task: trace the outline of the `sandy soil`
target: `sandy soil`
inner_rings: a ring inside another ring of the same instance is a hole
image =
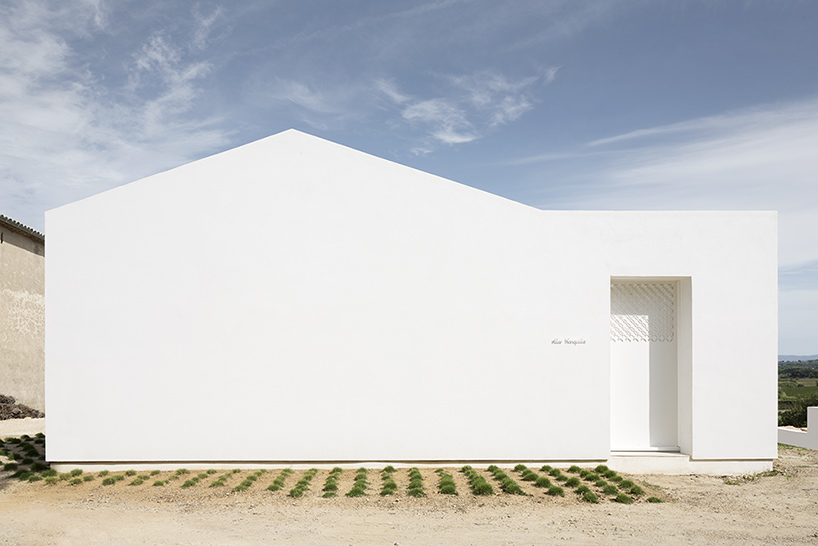
[[[623,505],[607,502],[595,505],[578,502],[574,493],[562,498],[549,497],[526,482],[520,482],[532,496],[497,495],[489,498],[470,495],[463,475],[451,468],[460,495],[451,498],[434,492],[437,479],[432,469],[422,471],[429,497],[417,499],[405,496],[406,470],[399,470],[394,477],[403,492],[393,497],[379,497],[379,472],[370,470],[371,494],[361,498],[320,498],[327,470],[318,472],[309,491],[303,498],[291,499],[285,493],[303,473],[299,470],[289,477],[284,490],[273,493],[265,490],[278,471],[265,473],[249,491],[234,493],[231,488],[251,472],[246,470],[230,478],[224,488],[206,487],[217,474],[188,489],[180,488],[181,478],[163,487],[152,487],[154,478],[140,486],[128,487],[129,478],[113,486],[103,486],[100,478],[78,485],[18,482],[0,474],[0,544],[29,545],[243,544],[334,545],[468,545],[472,544],[539,545],[567,542],[574,544],[818,544],[818,452],[796,448],[781,448],[775,475],[736,480],[736,485],[714,476],[634,476],[649,492],[668,500],[664,503]],[[338,481],[341,493],[351,487],[354,471],[347,470]],[[164,472],[158,478],[167,478],[172,473]],[[495,486],[485,469],[480,469]]]

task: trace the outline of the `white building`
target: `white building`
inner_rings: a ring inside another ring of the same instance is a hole
[[[46,349],[47,459],[55,463],[176,462],[180,463],[428,461],[604,461],[623,470],[730,473],[769,469],[776,455],[777,265],[777,218],[775,212],[604,212],[539,210],[292,130],[46,212],[49,253],[46,265],[47,328]]]

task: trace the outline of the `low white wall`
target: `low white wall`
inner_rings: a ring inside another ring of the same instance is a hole
[[[690,276],[693,280],[693,332],[695,351],[690,423],[692,448],[713,457],[774,458],[775,444],[765,411],[775,412],[775,215],[770,213],[545,212],[302,134],[290,131],[48,212],[49,254],[47,265],[47,458],[53,461],[183,461],[606,460],[610,454],[610,280],[612,276]],[[711,380],[738,383],[730,402],[715,407]],[[713,425],[713,410],[722,411],[731,427]]]
[[[807,431],[790,429],[782,427],[778,427],[778,443],[811,449],[818,450],[818,407],[809,407],[807,410]]]

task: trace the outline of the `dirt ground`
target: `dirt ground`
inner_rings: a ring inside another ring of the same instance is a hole
[[[487,497],[471,496],[463,474],[452,468],[459,496],[445,496],[434,491],[437,478],[432,468],[422,470],[428,497],[412,498],[405,493],[408,480],[406,469],[395,473],[400,492],[394,497],[379,497],[379,472],[370,470],[371,489],[365,498],[321,498],[321,490],[329,470],[318,471],[306,496],[294,500],[285,493],[304,472],[295,471],[282,491],[270,492],[265,489],[278,473],[272,469],[247,491],[235,492],[231,489],[251,472],[246,470],[228,479],[226,488],[207,487],[222,471],[185,490],[179,486],[186,475],[162,487],[153,486],[154,477],[137,487],[127,486],[132,477],[110,486],[102,485],[102,478],[72,486],[65,481],[54,484],[20,482],[0,474],[0,545],[192,545],[275,544],[300,545],[542,545],[563,542],[575,544],[766,544],[805,544],[818,546],[818,451],[781,447],[774,475],[731,480],[707,476],[626,476],[641,484],[648,492],[667,501],[658,505],[642,501],[628,506],[605,500],[599,504],[585,504],[567,490],[565,498],[548,496],[507,469],[531,496],[498,495]],[[350,489],[355,471],[345,471],[338,483],[340,493]],[[487,480],[497,487],[485,468],[478,467]],[[166,478],[173,473],[164,472],[155,478]]]

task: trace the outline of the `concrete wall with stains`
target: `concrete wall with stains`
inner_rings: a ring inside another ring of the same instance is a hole
[[[21,233],[0,221],[0,233],[2,237],[0,244],[0,393],[12,396],[21,403],[41,411],[45,410],[44,379],[44,313],[45,309],[44,288],[44,243]]]

